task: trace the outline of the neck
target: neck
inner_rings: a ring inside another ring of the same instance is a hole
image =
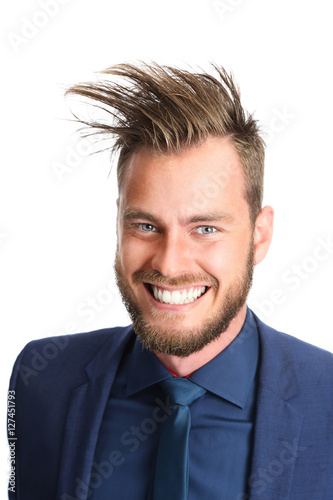
[[[231,322],[226,331],[221,334],[218,338],[207,345],[201,350],[192,354],[185,358],[155,352],[156,356],[167,369],[180,377],[185,377],[192,373],[210,361],[228,346],[236,337],[240,331],[244,323],[246,315],[246,303],[244,305],[237,315]]]

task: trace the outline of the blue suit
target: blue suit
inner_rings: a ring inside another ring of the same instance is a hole
[[[134,332],[130,326],[125,328],[114,328],[63,337],[49,338],[30,342],[19,355],[14,367],[9,389],[16,391],[17,460],[16,464],[17,480],[16,493],[10,493],[10,498],[17,500],[83,500],[90,497],[87,485],[104,410],[117,369],[127,344]],[[251,472],[248,479],[249,493],[243,500],[333,500],[333,358],[332,354],[268,327],[255,316],[258,325],[260,344],[259,382]]]

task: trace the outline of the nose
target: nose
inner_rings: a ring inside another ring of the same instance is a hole
[[[193,252],[191,255],[191,248],[185,237],[181,236],[177,233],[172,235],[165,235],[165,237],[159,241],[155,249],[151,262],[153,269],[159,271],[164,276],[170,278],[184,274],[188,274],[193,267]]]

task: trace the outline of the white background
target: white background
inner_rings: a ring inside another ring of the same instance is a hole
[[[88,157],[84,143],[73,134],[77,126],[70,122],[69,103],[62,98],[64,86],[93,78],[93,73],[116,63],[154,60],[165,64],[207,66],[211,60],[232,70],[242,90],[243,104],[261,122],[267,133],[267,149],[265,203],[274,206],[276,214],[275,233],[269,256],[257,269],[249,303],[262,319],[273,326],[333,352],[331,317],[333,265],[332,136],[332,51],[331,2],[302,0],[229,0],[218,2],[211,0],[170,0],[166,2],[131,0],[123,2],[75,0],[20,0],[6,3],[6,13],[1,20],[1,138],[0,228],[1,378],[1,489],[5,498],[7,449],[5,439],[5,399],[12,363],[28,340],[73,331],[87,331],[129,322],[114,285],[113,266],[115,243],[115,175],[111,173],[108,153]],[[66,170],[59,175],[59,167]]]

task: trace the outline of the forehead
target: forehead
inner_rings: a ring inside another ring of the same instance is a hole
[[[245,184],[242,166],[238,154],[229,139],[209,137],[204,143],[197,146],[192,146],[177,154],[161,155],[145,149],[134,153],[126,166],[120,191],[120,201],[124,208],[129,208],[133,205],[141,209],[143,204],[150,210],[154,207],[158,208],[162,203],[168,205],[170,210],[181,209],[188,215],[192,211],[197,214],[201,211],[214,210],[247,204],[245,196]]]

